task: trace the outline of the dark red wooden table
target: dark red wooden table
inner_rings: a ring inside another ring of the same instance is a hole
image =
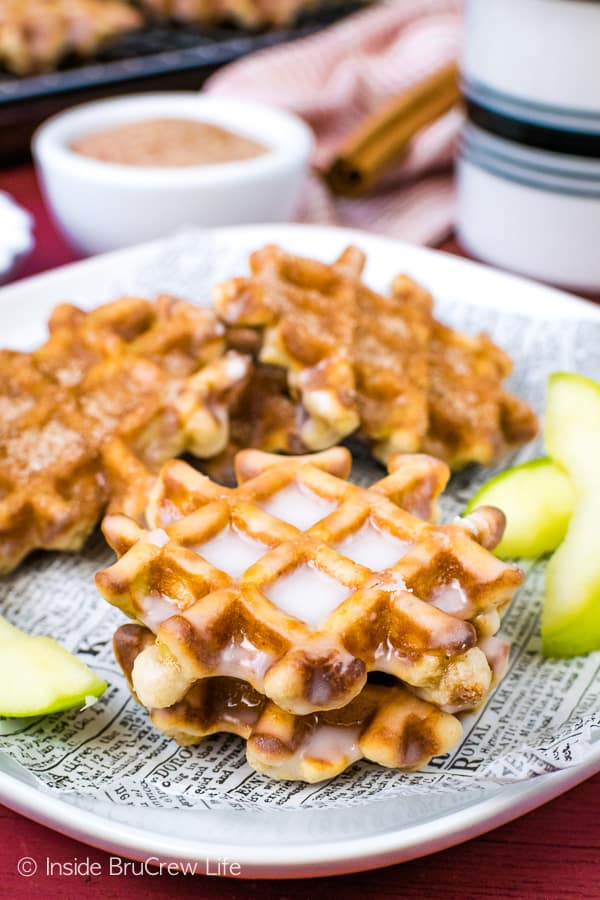
[[[79,900],[86,897],[111,898],[183,897],[188,895],[227,900],[269,900],[273,898],[327,900],[338,896],[353,900],[386,900],[390,898],[443,898],[447,900],[594,900],[600,897],[600,774],[547,805],[510,824],[453,849],[403,865],[356,875],[307,881],[256,882],[176,875],[110,875],[109,855],[52,832],[0,806],[0,899],[29,900],[35,896]],[[36,249],[17,274],[21,278],[79,258],[58,234],[43,205],[31,166],[0,171],[0,190],[8,190],[19,203],[31,211],[36,221]],[[62,864],[76,860],[90,864],[91,875],[45,875],[47,861]],[[26,855],[38,863],[38,873],[29,878],[18,875],[17,861]],[[461,249],[451,240],[441,248],[459,254]]]

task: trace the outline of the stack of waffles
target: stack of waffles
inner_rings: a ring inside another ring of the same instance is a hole
[[[404,274],[394,280],[390,297],[371,291],[361,279],[366,257],[360,250],[349,246],[333,265],[293,256],[274,246],[268,246],[250,256],[250,277],[234,278],[215,289],[215,306],[228,328],[229,345],[255,357],[254,374],[233,413],[231,444],[207,472],[224,480],[230,478],[234,452],[244,447],[296,453],[326,449],[356,431],[371,447],[376,457],[386,463],[395,452],[429,452],[456,468],[472,463],[491,464],[508,448],[529,441],[537,432],[537,418],[528,405],[507,391],[503,383],[513,368],[509,357],[486,336],[467,336],[441,324],[433,316],[431,295]]]
[[[186,450],[200,457],[220,452],[228,441],[228,409],[249,375],[250,359],[225,350],[224,329],[213,313],[163,295],[154,302],[127,297],[88,313],[67,304],[55,308],[49,323],[50,337],[44,345],[31,353],[0,351],[0,574],[11,571],[33,548],[78,550],[107,507],[141,517],[147,491],[162,463]]]
[[[96,577],[100,592],[132,620],[115,632],[115,651],[136,698],[148,709],[155,727],[182,744],[195,744],[214,732],[229,732],[245,738],[249,765],[274,778],[314,782],[336,775],[361,758],[402,770],[414,770],[456,745],[462,732],[458,715],[483,703],[505,670],[509,647],[496,636],[502,615],[522,579],[522,572],[489,553],[501,537],[505,522],[500,511],[486,507],[452,524],[434,525],[436,501],[450,474],[445,463],[424,455],[391,456],[388,476],[366,489],[349,482],[351,455],[340,446],[308,457],[287,458],[247,449],[234,459],[238,486],[225,489],[181,461],[166,462],[154,487],[143,528],[124,515],[107,516],[102,527],[119,559]]]

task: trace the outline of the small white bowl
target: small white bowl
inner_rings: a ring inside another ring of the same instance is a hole
[[[314,143],[312,132],[299,118],[278,109],[258,104],[182,92],[135,95],[85,104],[54,116],[42,125],[33,136],[32,149],[37,171],[48,205],[72,244],[87,253],[100,253],[169,234],[186,225],[210,226],[288,221],[292,217],[306,178]],[[182,167],[130,166],[104,162],[83,156],[70,149],[73,141],[81,136],[140,121],[159,118],[187,118],[215,124],[264,144],[270,152],[251,159],[220,164]]]

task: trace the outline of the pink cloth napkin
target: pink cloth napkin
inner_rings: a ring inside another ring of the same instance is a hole
[[[317,174],[330,163],[340,142],[366,115],[458,56],[462,21],[461,0],[397,0],[371,7],[311,37],[257,53],[222,69],[207,82],[206,90],[213,94],[263,101],[297,113],[313,128],[318,142],[313,165],[315,169],[298,214],[298,221],[362,228],[418,243],[437,243],[448,233],[454,221],[454,192],[451,168],[461,116],[455,109],[418,134],[404,158],[368,196],[358,199],[333,197]]]

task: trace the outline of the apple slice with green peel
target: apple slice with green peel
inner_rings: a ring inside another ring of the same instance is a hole
[[[29,636],[0,617],[0,716],[19,718],[52,713],[86,704],[90,699],[99,697],[107,687],[106,683],[84,664],[51,638]]]
[[[600,648],[600,384],[580,375],[557,372],[549,381],[544,431],[546,446],[552,458],[570,474],[575,490],[575,509],[564,541],[550,561],[546,579],[546,590],[542,620],[543,651],[546,656],[565,657],[587,653]]]
[[[468,514],[480,506],[489,505],[497,507],[505,513],[507,521],[505,533],[495,552],[500,558],[521,557],[537,558],[556,549],[565,537],[574,506],[574,491],[570,478],[562,468],[548,458],[542,458],[508,469],[490,480],[478,491],[468,504],[466,511]]]

